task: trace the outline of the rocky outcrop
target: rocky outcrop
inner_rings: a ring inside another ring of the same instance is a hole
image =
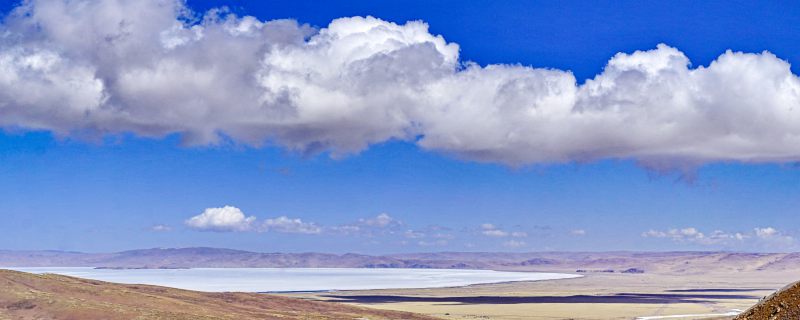
[[[789,285],[769,296],[763,299],[757,304],[736,317],[735,320],[795,320],[800,319],[800,281]]]

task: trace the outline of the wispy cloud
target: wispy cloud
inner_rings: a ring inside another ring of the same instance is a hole
[[[331,233],[335,234],[348,235],[352,235],[359,234],[362,230],[361,226],[355,225],[339,225],[341,226],[336,226],[328,227],[327,230]]]
[[[693,226],[679,229],[675,228],[662,231],[652,229],[642,233],[641,236],[647,238],[659,238],[672,240],[673,242],[687,244],[693,244],[709,246],[734,246],[747,244],[748,245],[766,245],[781,244],[790,245],[795,243],[794,238],[784,234],[780,231],[772,227],[757,227],[748,232],[727,232],[720,230],[716,230],[706,233],[702,232]]]
[[[528,232],[518,231],[507,231],[500,228],[493,224],[489,223],[485,223],[480,226],[480,233],[486,236],[493,237],[500,237],[498,238],[511,237],[524,238],[528,236]]]
[[[421,232],[409,229],[404,232],[404,237],[410,239],[418,239],[425,238],[426,236],[426,234]]]
[[[449,228],[438,226],[428,226],[428,227],[417,229],[408,229],[403,233],[403,237],[407,239],[417,239],[420,246],[430,246],[435,245],[442,246],[450,243],[450,241],[456,238]]]
[[[400,233],[404,223],[388,214],[389,213],[381,213],[376,216],[367,218],[360,218],[357,222],[335,226],[326,227],[326,232],[335,234],[350,235],[356,235],[370,237],[380,235],[393,234]]]
[[[162,224],[158,224],[151,226],[149,229],[154,232],[167,232],[172,231],[172,227]]]
[[[428,241],[426,240],[421,240],[417,242],[417,245],[425,247],[436,246],[445,246],[449,244],[449,240],[439,239],[437,240]]]
[[[586,231],[583,229],[574,229],[570,231],[570,235],[577,236],[582,236],[586,235]]]
[[[510,240],[503,242],[503,244],[504,247],[513,248],[521,248],[527,246],[527,244],[525,241],[517,240]]]
[[[305,222],[298,218],[291,218],[284,216],[265,220],[260,226],[261,230],[267,232],[273,231],[283,233],[319,234],[322,233],[322,228],[313,223]]]

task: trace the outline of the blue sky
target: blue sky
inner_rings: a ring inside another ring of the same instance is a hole
[[[367,141],[368,148],[349,140],[348,127],[323,134],[345,136],[319,148],[305,138],[306,131],[294,131],[264,145],[248,143],[248,134],[237,136],[233,129],[219,141],[208,142],[197,128],[152,131],[160,122],[147,126],[113,122],[122,130],[75,125],[72,117],[54,118],[3,111],[25,107],[10,85],[0,81],[0,116],[12,120],[0,121],[0,202],[3,206],[0,248],[110,251],[149,247],[215,246],[260,251],[303,251],[380,253],[430,251],[647,250],[713,250],[796,251],[800,228],[795,218],[800,204],[800,171],[797,167],[797,144],[777,144],[771,149],[726,150],[719,153],[693,152],[674,156],[636,144],[621,154],[592,150],[584,145],[564,151],[521,151],[518,145],[484,154],[462,149],[447,139],[400,138],[396,133]],[[767,50],[791,65],[791,73],[800,73],[800,37],[794,30],[800,23],[800,6],[789,2],[580,2],[476,1],[464,6],[461,2],[289,1],[250,2],[232,1],[188,1],[188,6],[199,13],[225,5],[238,17],[251,15],[262,21],[291,18],[319,30],[336,18],[369,15],[401,25],[410,19],[426,21],[431,33],[459,46],[459,61],[572,71],[578,85],[602,72],[614,54],[654,49],[661,42],[679,50],[691,61],[691,68],[708,65],[727,50],[757,53]],[[204,220],[193,225],[187,219],[230,205],[246,216],[255,216],[255,222]],[[64,59],[76,59],[82,52],[62,42],[53,49]],[[761,132],[757,123],[726,129],[744,135]],[[4,39],[0,52],[33,45]],[[107,90],[108,100],[128,109],[133,100],[119,101]],[[102,71],[103,58],[79,57],[96,64]],[[441,132],[432,130],[418,135],[430,137]],[[64,39],[53,36],[43,47]],[[776,102],[793,107],[796,99]],[[373,134],[377,129],[369,125],[363,135]],[[702,145],[701,151],[716,149],[716,145]],[[38,1],[35,5],[45,6],[55,1]],[[81,71],[69,69],[72,78]],[[731,109],[730,114],[750,109]]]

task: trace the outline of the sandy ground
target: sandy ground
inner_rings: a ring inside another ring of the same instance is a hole
[[[696,314],[717,314],[730,312],[734,309],[744,310],[753,305],[760,299],[789,283],[800,279],[800,271],[786,272],[759,272],[680,275],[656,274],[617,274],[591,273],[582,278],[533,282],[521,282],[450,288],[354,291],[329,293],[301,294],[306,298],[339,301],[374,308],[415,312],[447,319],[634,319],[638,317]],[[679,319],[697,319],[710,317],[691,316]]]

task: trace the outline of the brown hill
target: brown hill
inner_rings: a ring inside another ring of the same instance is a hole
[[[795,282],[767,297],[754,306],[737,316],[734,320],[795,320],[800,319],[800,282]]]
[[[121,319],[413,319],[426,320],[434,318],[409,313],[368,309],[329,302],[313,301],[262,294],[238,293],[204,293],[163,287],[143,285],[123,285],[56,275],[37,275],[0,269],[0,319],[79,319],[83,320],[102,319],[114,320]]]

